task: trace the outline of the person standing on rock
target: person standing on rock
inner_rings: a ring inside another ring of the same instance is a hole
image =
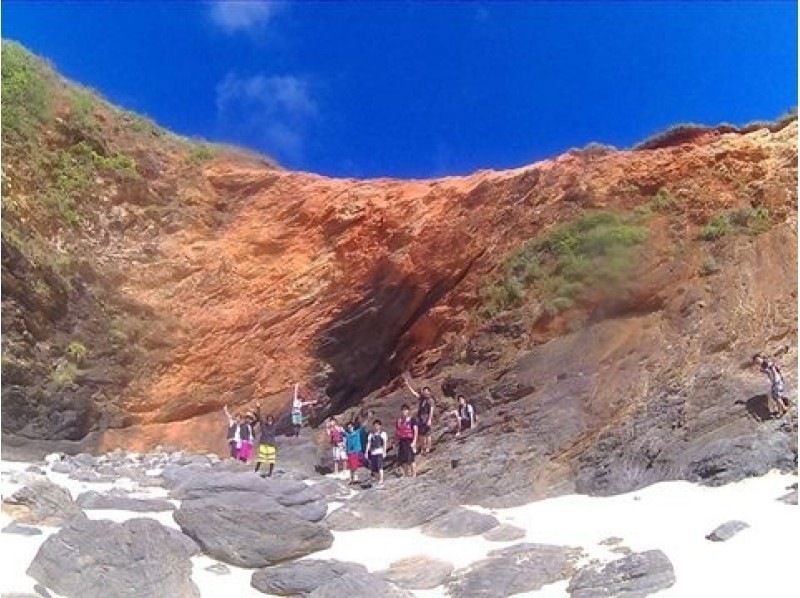
[[[388,437],[385,431],[382,430],[382,424],[380,420],[376,419],[373,424],[373,431],[368,437],[365,451],[368,456],[371,472],[373,476],[378,475],[378,484],[382,484],[384,480],[384,462],[388,441]]]
[[[224,405],[223,410],[228,422],[227,439],[231,458],[238,459],[241,438],[240,437],[239,419],[241,419],[238,413],[235,419],[229,412],[227,405]]]
[[[788,411],[789,403],[789,398],[786,389],[785,381],[779,366],[773,361],[760,354],[756,354],[753,358],[754,363],[759,367],[761,372],[767,376],[770,382],[770,386],[769,397],[772,403],[776,406],[777,410],[773,411],[771,407],[768,407],[772,416],[782,417]]]
[[[353,484],[357,483],[357,471],[361,465],[364,448],[361,435],[362,427],[359,423],[357,429],[351,421],[347,426],[345,434],[345,441],[347,457],[347,466],[350,472],[350,483]]]
[[[260,401],[256,405],[256,420],[259,426],[259,444],[255,472],[259,472],[261,465],[264,464],[268,466],[267,477],[271,476],[273,472],[277,456],[277,432],[275,423],[272,415],[268,415],[264,418],[262,418],[260,406]]]
[[[255,415],[249,412],[246,416],[242,417],[239,427],[240,445],[238,453],[238,459],[243,462],[247,463],[252,456],[254,439],[254,435]]]
[[[343,472],[346,466],[347,456],[345,448],[345,437],[344,430],[339,424],[335,417],[331,417],[328,421],[327,430],[332,449],[332,456],[334,468],[334,474],[337,475],[341,469]]]
[[[294,388],[293,398],[291,412],[291,419],[294,431],[294,436],[297,437],[303,424],[303,415],[302,411],[304,406],[316,404],[318,401],[303,401],[300,395],[299,387],[299,383],[295,383]]]
[[[395,437],[398,447],[397,459],[403,470],[403,474],[407,477],[416,477],[416,470],[415,455],[417,447],[418,433],[418,425],[416,420],[410,416],[410,408],[407,404],[403,404],[401,408],[401,414],[396,423],[395,430]]]
[[[422,439],[421,454],[427,454],[431,451],[432,439],[432,426],[435,404],[430,387],[426,386],[418,392],[414,389],[407,375],[404,375],[404,381],[408,389],[418,400],[417,419],[419,434]]]

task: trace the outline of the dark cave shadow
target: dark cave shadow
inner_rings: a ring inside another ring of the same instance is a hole
[[[736,401],[737,404],[743,404],[751,417],[758,422],[768,421],[773,419],[769,407],[769,398],[767,394],[760,394],[750,397],[746,401],[740,400]]]

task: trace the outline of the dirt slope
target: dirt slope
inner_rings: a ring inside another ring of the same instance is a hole
[[[592,148],[509,171],[419,181],[337,179],[286,170],[241,151],[182,140],[62,80],[15,45],[3,44],[3,110],[23,123],[3,132],[3,433],[6,446],[33,440],[70,440],[89,448],[147,448],[162,442],[220,450],[220,406],[246,407],[260,397],[268,408],[285,415],[294,380],[321,401],[314,418],[360,404],[390,415],[403,399],[396,377],[407,368],[434,388],[445,406],[459,390],[476,398],[486,442],[456,445],[447,452],[480,450],[507,456],[494,465],[523,492],[550,492],[566,484],[601,493],[654,478],[693,476],[718,442],[752,446],[765,466],[790,464],[797,456],[789,423],[758,421],[752,416],[765,382],[742,365],[756,349],[780,353],[793,387],[796,337],[796,118],[744,129],[705,129],[701,134],[664,136],[634,152]],[[31,80],[47,90],[39,113],[33,107]]]

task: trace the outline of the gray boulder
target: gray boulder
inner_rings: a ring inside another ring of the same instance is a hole
[[[388,581],[402,588],[413,590],[421,590],[435,588],[447,582],[454,569],[453,565],[445,561],[424,556],[414,556],[394,562],[390,565],[389,569],[382,573],[383,577]]]
[[[79,495],[76,502],[80,507],[87,509],[113,509],[140,512],[153,512],[175,510],[175,505],[171,502],[164,499],[142,499],[114,494],[104,494],[93,491],[88,491]]]
[[[486,532],[498,526],[499,522],[494,516],[481,513],[461,507],[457,507],[425,524],[421,529],[422,533],[431,537],[448,538],[478,535]]]
[[[437,517],[444,515],[454,507],[456,498],[443,486],[437,482],[420,479],[404,479],[391,480],[381,487],[373,487],[358,494],[327,517],[326,521],[330,529],[339,530],[352,530],[373,527],[412,528],[426,523]]]
[[[412,594],[393,585],[376,575],[368,573],[350,573],[337,577],[308,594],[309,598],[339,598],[347,596],[393,598],[412,598]]]
[[[489,553],[489,558],[480,561],[466,568],[453,573],[454,581],[447,586],[451,595],[466,598],[505,598],[513,594],[538,590],[545,585],[570,577],[574,571],[574,564],[581,554],[581,549],[560,546],[523,543]]]
[[[15,521],[13,521],[2,529],[2,533],[6,533],[13,534],[29,536],[37,535],[41,535],[42,531],[38,528],[19,524]]]
[[[47,480],[39,480],[22,488],[3,501],[2,510],[17,522],[38,525],[58,526],[82,512],[67,490]]]
[[[737,520],[732,520],[722,524],[716,528],[710,533],[706,535],[706,539],[716,542],[726,541],[750,526],[745,522]]]
[[[797,482],[785,488],[790,491],[786,494],[778,498],[777,500],[785,503],[791,505],[798,505],[798,487]]]
[[[239,492],[258,493],[267,496],[275,497],[299,493],[307,489],[306,483],[295,481],[263,478],[251,472],[224,472],[205,471],[194,475],[182,481],[172,488],[171,494],[173,498],[183,499],[202,498],[220,493]]]
[[[94,469],[84,468],[78,468],[70,472],[68,478],[80,481],[94,483],[114,482],[120,476],[113,474],[101,474]]]
[[[330,547],[333,541],[333,535],[322,525],[307,521],[291,510],[281,506],[270,497],[246,492],[234,492],[220,495],[216,498],[185,500],[173,516],[183,532],[195,540],[205,553],[219,560],[241,567],[263,567],[309,554]]]
[[[352,573],[365,575],[369,573],[363,565],[335,560],[325,560],[305,559],[297,561],[263,569],[255,572],[251,579],[252,587],[267,594],[282,596],[308,595],[315,589],[328,583],[339,577]]]
[[[191,580],[191,562],[185,546],[178,538],[174,530],[170,530],[152,519],[139,518],[117,523],[106,520],[93,521],[82,516],[73,519],[43,543],[26,573],[62,596],[84,598],[103,597],[160,598],[164,596],[199,597],[199,591]]]
[[[633,554],[611,562],[599,568],[588,566],[581,569],[572,579],[567,590],[572,598],[596,598],[610,596],[630,598],[641,598],[672,586],[675,582],[673,566],[664,553],[659,550],[652,550]]]
[[[483,534],[484,538],[490,541],[499,542],[520,540],[525,537],[526,533],[525,530],[509,524],[502,524],[492,529],[491,529]]]

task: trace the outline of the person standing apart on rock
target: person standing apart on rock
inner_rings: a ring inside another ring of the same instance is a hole
[[[240,444],[240,433],[239,422],[240,416],[238,413],[235,419],[229,412],[227,405],[224,405],[223,410],[228,422],[227,437],[231,458],[238,459]]]
[[[382,424],[380,420],[376,419],[373,424],[373,430],[368,437],[365,451],[368,457],[370,465],[370,469],[373,477],[377,475],[379,484],[382,484],[384,480],[384,461],[386,454],[386,450],[388,443],[388,437],[385,431],[382,430]]]
[[[291,412],[291,419],[294,431],[294,436],[297,437],[303,424],[303,415],[302,411],[304,406],[316,404],[318,401],[303,401],[300,394],[299,387],[299,383],[295,383],[294,388],[293,398]]]
[[[362,442],[361,432],[362,426],[360,425],[356,428],[351,421],[347,426],[345,434],[345,441],[347,457],[347,466],[350,472],[350,483],[353,484],[357,483],[356,475],[358,469],[361,465],[364,448]]]
[[[259,472],[261,465],[264,464],[268,466],[267,477],[271,476],[273,472],[277,456],[277,433],[273,415],[268,415],[264,418],[262,418],[260,406],[260,402],[256,404],[256,420],[259,426],[259,444],[255,472]]]
[[[252,456],[253,450],[254,436],[255,414],[249,413],[243,417],[241,422],[239,425],[240,445],[238,453],[238,459],[243,462],[247,463]]]
[[[418,425],[416,420],[410,416],[410,409],[407,404],[403,404],[401,408],[401,414],[396,422],[395,431],[395,437],[398,447],[397,459],[403,470],[403,474],[408,477],[416,477],[416,470],[415,455],[417,447],[418,433]]]
[[[767,376],[770,382],[770,387],[769,396],[773,404],[776,406],[777,410],[773,412],[770,406],[770,415],[781,417],[788,411],[789,404],[789,400],[784,379],[779,366],[773,361],[760,354],[756,354],[753,358],[754,363],[759,367],[761,372]]]
[[[328,434],[332,449],[332,456],[334,467],[334,475],[338,474],[341,469],[343,472],[346,466],[347,456],[345,448],[345,441],[344,430],[339,424],[335,417],[330,417],[328,424]]]
[[[407,375],[404,375],[404,381],[408,389],[418,400],[417,419],[419,434],[422,438],[420,453],[427,454],[431,451],[432,439],[432,425],[435,403],[430,387],[426,386],[418,392],[414,389]]]
[[[456,419],[457,426],[456,429],[456,437],[460,436],[463,430],[474,428],[476,421],[475,411],[472,404],[468,402],[464,395],[459,394],[457,397],[458,403],[458,407],[453,413]]]

